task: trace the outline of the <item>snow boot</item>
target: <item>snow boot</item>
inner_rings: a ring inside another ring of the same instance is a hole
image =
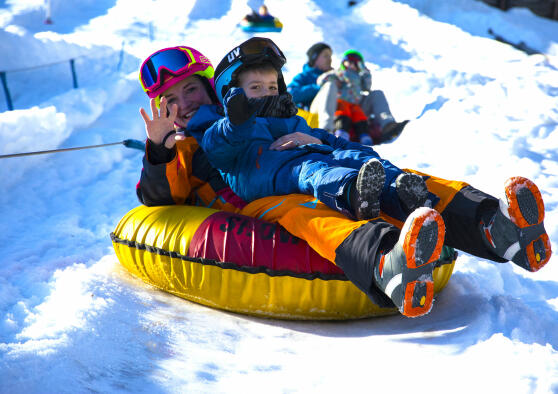
[[[396,139],[402,132],[404,128],[409,121],[410,120],[406,120],[402,122],[392,122],[386,125],[382,128],[381,135],[377,144],[386,143],[390,142]]]
[[[480,227],[486,246],[495,254],[533,273],[543,267],[549,260],[552,254],[550,241],[544,226],[544,205],[540,191],[534,183],[527,178],[519,177],[512,177],[506,181],[505,189],[507,204],[501,200],[498,208],[489,220],[481,220]]]
[[[386,254],[380,253],[377,258],[374,270],[374,280],[378,287],[388,296],[403,315],[409,317],[417,317],[429,313],[432,308],[434,293],[433,271],[435,267],[435,262],[439,259],[443,246],[445,234],[445,224],[440,214],[431,208],[421,207],[410,214],[404,224],[397,242],[393,248]]]
[[[358,138],[359,142],[363,145],[372,146],[374,143],[372,137],[369,135],[368,130],[368,123],[365,119],[365,121],[362,121],[354,123],[353,128],[354,133],[358,136]]]
[[[334,135],[339,138],[342,138],[348,141],[351,141],[350,132],[349,132],[352,127],[352,122],[348,116],[344,115],[340,115],[335,118],[334,125]]]
[[[346,131],[342,129],[338,129],[334,131],[334,135],[338,138],[340,138],[350,141],[350,134]]]
[[[423,179],[420,175],[412,173],[402,173],[397,177],[395,182],[397,194],[406,214],[412,212],[417,208],[425,205],[428,195],[428,189]]]
[[[374,143],[371,137],[367,134],[362,134],[359,136],[359,140],[360,144],[368,146],[372,146]]]
[[[381,162],[377,159],[373,158],[364,163],[358,174],[350,201],[355,214],[358,220],[366,220],[378,217],[380,212],[380,202],[379,198],[385,182],[385,171]]]

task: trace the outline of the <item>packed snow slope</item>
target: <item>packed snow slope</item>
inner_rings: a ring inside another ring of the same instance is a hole
[[[137,393],[230,392],[452,392],[558,393],[558,259],[555,255],[539,273],[528,273],[513,265],[491,263],[461,252],[450,284],[437,298],[432,312],[423,318],[407,319],[400,316],[332,323],[274,321],[230,314],[200,306],[158,291],[130,276],[115,259],[109,235],[121,217],[138,204],[134,191],[141,169],[142,152],[118,146],[0,160],[0,393],[42,393],[131,392]],[[284,24],[283,32],[267,34],[287,53],[287,82],[304,66],[306,48],[320,40],[331,44],[337,66],[342,52],[352,47],[362,51],[373,74],[373,88],[384,89],[397,120],[411,119],[401,138],[391,144],[377,147],[379,153],[401,167],[415,168],[437,176],[465,181],[486,192],[502,198],[504,180],[513,175],[527,176],[540,186],[546,205],[546,229],[558,254],[558,22],[539,18],[524,8],[503,12],[476,0],[362,0],[353,8],[338,0],[268,0],[267,6]],[[0,94],[0,155],[146,138],[139,108],[149,104],[137,81],[137,68],[145,56],[159,48],[181,44],[197,47],[216,64],[231,48],[249,37],[236,24],[258,1],[234,0],[83,0],[79,1],[0,0],[0,65],[15,108],[9,112],[4,94]],[[540,54],[530,55],[493,39],[489,30],[515,44],[522,43]],[[78,88],[74,89],[70,58],[74,60]],[[48,3],[53,24],[45,24]]]

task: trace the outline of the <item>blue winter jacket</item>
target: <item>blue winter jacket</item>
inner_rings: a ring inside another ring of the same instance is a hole
[[[313,100],[321,87],[316,83],[317,79],[323,72],[321,69],[311,67],[307,63],[303,67],[303,71],[295,76],[291,82],[287,87],[287,91],[291,94],[296,105],[305,108],[309,108]]]
[[[275,183],[284,181],[277,179],[277,174],[282,166],[287,165],[290,160],[308,154],[309,152],[330,153],[337,149],[364,151],[376,156],[378,155],[372,148],[338,138],[321,129],[311,129],[304,119],[298,116],[287,118],[265,118],[253,116],[243,124],[236,126],[217,112],[217,106],[211,105],[201,106],[188,124],[188,131],[195,137],[202,148],[206,153],[211,164],[220,170],[224,180],[228,183],[235,193],[245,200],[250,201],[275,194]],[[295,149],[281,151],[269,150],[269,146],[279,137],[294,132],[302,132],[313,136],[321,140],[325,145],[311,144],[300,146]],[[232,89],[225,97],[225,102],[231,97],[230,93],[245,94],[241,89]]]

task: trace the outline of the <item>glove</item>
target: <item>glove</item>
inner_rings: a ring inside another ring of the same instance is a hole
[[[365,91],[369,91],[371,90],[372,78],[370,71],[367,69],[365,69],[360,72],[361,86],[361,90]]]
[[[266,96],[259,99],[263,102],[262,107],[258,110],[257,116],[264,117],[270,117],[287,118],[297,115],[298,109],[292,100],[292,96],[288,93],[284,93],[276,96]]]
[[[316,82],[320,87],[324,84],[329,81],[334,81],[338,79],[338,77],[335,70],[330,70],[330,71],[323,73],[317,78],[317,82]]]
[[[230,122],[234,125],[241,125],[247,121],[260,110],[264,103],[261,99],[249,99],[242,88],[231,88],[224,97],[225,112]]]

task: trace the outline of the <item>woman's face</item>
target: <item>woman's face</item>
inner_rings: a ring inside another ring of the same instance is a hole
[[[314,68],[317,68],[322,71],[328,71],[332,69],[332,51],[328,48],[324,48],[326,49],[322,50],[314,63]]]
[[[248,98],[258,98],[266,96],[274,96],[279,94],[278,89],[278,73],[274,70],[251,70],[243,72],[239,75],[239,87],[243,88],[245,93]]]
[[[197,76],[189,76],[166,90],[162,95],[167,98],[169,108],[175,103],[178,107],[177,117],[175,123],[181,127],[185,128],[189,121],[199,108],[201,105],[212,104],[211,98],[207,92],[203,83]]]

